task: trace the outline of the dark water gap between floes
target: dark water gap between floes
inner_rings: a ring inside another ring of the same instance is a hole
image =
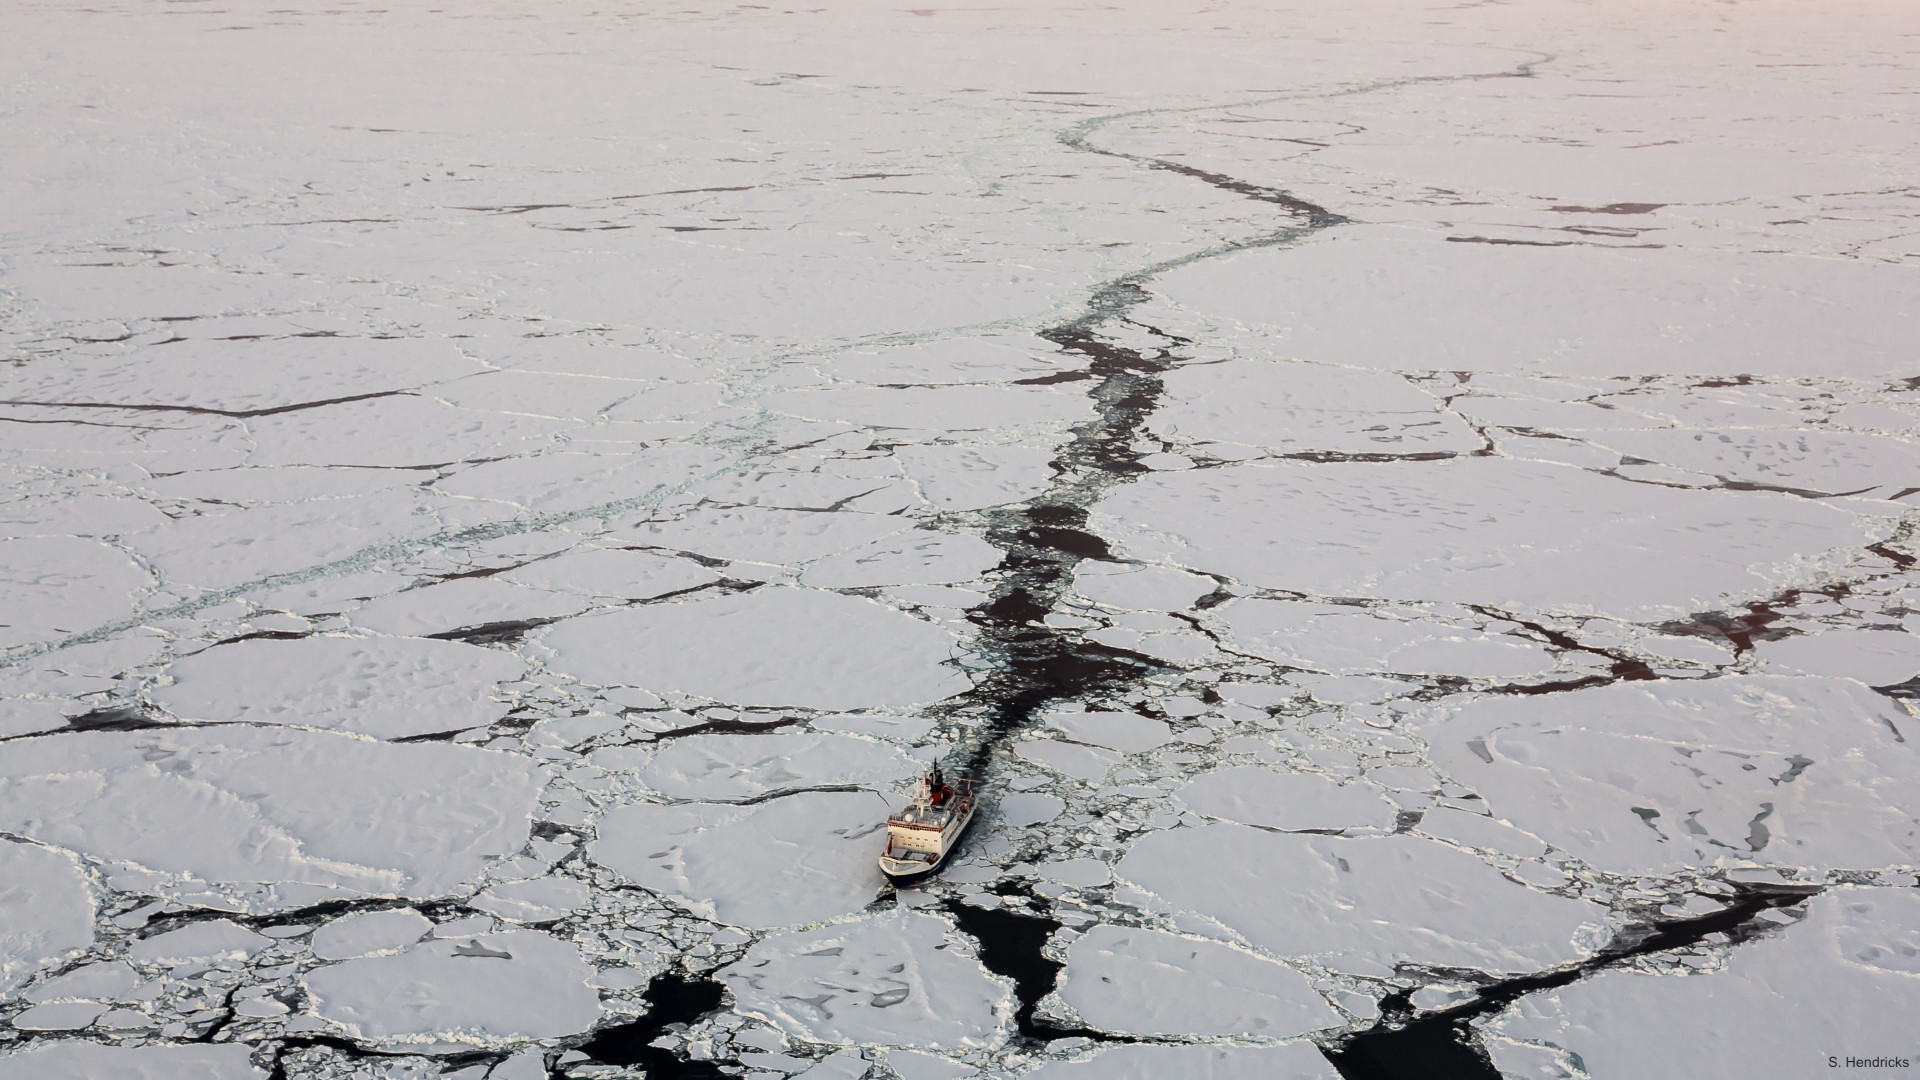
[[[673,1025],[689,1025],[722,1007],[725,991],[723,985],[708,975],[685,976],[670,972],[653,977],[643,995],[649,1010],[639,1019],[598,1029],[577,1049],[594,1062],[606,1065],[642,1068],[649,1080],[720,1080],[728,1075],[714,1062],[683,1059],[671,1050],[651,1045]],[[550,1074],[556,1080],[566,1080],[567,1070],[558,1067]]]
[[[1736,945],[1779,926],[1762,917],[1766,911],[1802,903],[1820,891],[1818,887],[1744,886],[1729,906],[1710,914],[1623,930],[1612,943],[1585,962],[1559,970],[1497,981],[1481,987],[1473,1000],[1452,1008],[1416,1016],[1411,1004],[1412,990],[1398,991],[1381,1001],[1382,1018],[1371,1028],[1351,1035],[1323,1051],[1345,1080],[1503,1080],[1470,1026],[1475,1020],[1497,1014],[1528,994],[1562,987],[1642,956],[1694,946],[1713,934],[1726,934]]]

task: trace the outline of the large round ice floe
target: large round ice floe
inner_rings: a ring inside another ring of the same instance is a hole
[[[399,954],[349,960],[313,971],[304,976],[313,1012],[358,1040],[420,1052],[449,1052],[521,1039],[558,1037],[586,1030],[600,1017],[598,994],[585,981],[595,972],[572,945],[539,931],[518,931],[473,937],[425,941]]]
[[[1597,612],[1640,618],[1723,609],[1736,600],[1773,593],[1836,568],[1874,538],[1868,522],[1827,504],[1766,492],[1686,491],[1629,482],[1546,464],[1494,458],[1471,458],[1409,466],[1403,463],[1271,464],[1150,475],[1117,490],[1095,508],[1092,525],[1123,554],[1149,562],[1167,560],[1258,586],[1336,595],[1456,602],[1530,611]]]
[[[445,895],[479,874],[490,861],[523,847],[546,770],[524,757],[444,744],[383,744],[351,736],[294,729],[236,726],[68,734],[16,741],[0,759],[0,828],[105,860],[120,887],[189,899],[225,898],[253,910],[289,907],[331,898],[377,895],[429,898]]]
[[[721,922],[759,928],[814,922],[858,911],[872,901],[882,882],[876,862],[884,843],[885,804],[868,792],[804,792],[745,807],[702,803],[676,805],[638,804],[614,808],[600,819],[590,858],[644,887],[668,896],[699,914]]]
[[[1519,698],[1491,697],[1465,703],[1422,732],[1434,763],[1486,799],[1495,814],[1599,868],[1622,873],[1662,872],[1695,865],[1751,862],[1849,868],[1908,866],[1920,861],[1920,726],[1896,703],[1851,680],[1734,675],[1711,680],[1616,684],[1557,696],[1550,712]]]
[[[717,973],[730,990],[741,1012],[764,1019],[789,1034],[811,1041],[936,1048],[988,1047],[1001,1043],[1013,1004],[1008,986],[988,976],[975,959],[952,940],[949,923],[926,914],[898,911],[814,930],[769,937],[755,944],[741,960]]]
[[[56,1078],[84,1078],[88,1080],[178,1080],[184,1076],[200,1080],[262,1080],[267,1072],[251,1064],[251,1047],[243,1044],[193,1046],[173,1045],[117,1046],[79,1040],[45,1043],[0,1057],[0,1080],[52,1080]]]
[[[573,619],[551,630],[544,643],[555,654],[549,666],[595,686],[633,686],[686,693],[738,705],[850,708],[904,705],[940,699],[968,689],[968,679],[946,664],[957,648],[951,633],[873,602],[829,592],[772,586],[694,601],[657,604]]]
[[[359,639],[317,636],[288,641],[257,639],[211,648],[183,659],[168,669],[174,683],[154,690],[154,701],[182,719],[301,725],[357,732],[384,739],[484,726],[506,714],[508,704],[492,699],[495,684],[520,677],[525,663],[508,653],[457,642],[406,638]]]
[[[916,762],[894,745],[840,735],[809,733],[774,733],[753,735],[702,735],[671,740],[654,747],[615,747],[592,754],[594,765],[627,771],[646,786],[670,798],[729,800],[811,785],[865,781],[889,784],[916,771]]]
[[[0,840],[0,993],[5,993],[29,979],[41,966],[71,950],[84,948],[93,941],[94,902],[78,862],[67,853],[25,843]]]
[[[1650,975],[1623,968],[1604,971],[1551,993],[1526,996],[1492,1026],[1488,1044],[1503,1075],[1554,1075],[1540,1066],[1582,1061],[1581,1076],[1735,1076],[1752,1080],[1792,1080],[1845,1071],[1846,1058],[1905,1057],[1910,1065],[1857,1069],[1866,1075],[1902,1075],[1920,1061],[1920,1040],[1914,1035],[1916,980],[1920,972],[1920,897],[1912,889],[1840,888],[1809,900],[1805,919],[1735,948],[1723,969],[1710,974]]]
[[[1604,936],[1605,910],[1585,902],[1537,892],[1511,881],[1478,859],[1436,842],[1400,835],[1360,838],[1275,833],[1232,823],[1153,833],[1137,843],[1117,866],[1117,875],[1179,907],[1210,918],[1274,955],[1308,957],[1339,971],[1386,976],[1401,964],[1475,968],[1487,972],[1526,972],[1552,967],[1588,955]]]
[[[1339,1025],[1345,1022],[1301,973],[1237,948],[1157,931],[1099,924],[1071,942],[1059,991],[1062,998],[1088,1024],[1100,1030],[1145,1035],[1209,1035],[1281,1038]]]

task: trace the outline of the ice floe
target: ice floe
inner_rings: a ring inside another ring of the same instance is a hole
[[[815,590],[765,586],[751,591],[573,619],[545,634],[543,644],[554,653],[550,666],[592,684],[676,691],[741,705],[800,706],[830,709],[901,705],[940,699],[967,687],[966,678],[945,664],[957,650],[952,634],[866,600]],[[722,654],[709,647],[715,633],[729,644]]]
[[[31,1046],[0,1056],[0,1076],[10,1080],[46,1080],[53,1077],[84,1077],[88,1080],[173,1080],[186,1075],[203,1080],[262,1080],[268,1072],[251,1064],[249,1047],[238,1044],[211,1046],[171,1045],[118,1045],[76,1040]]]
[[[1581,611],[1642,618],[1722,609],[1738,597],[1765,595],[1843,564],[1852,551],[1873,541],[1865,523],[1842,511],[1786,495],[1748,492],[1692,492],[1631,484],[1546,465],[1491,458],[1432,463],[1417,471],[1392,463],[1276,464],[1147,476],[1106,498],[1093,522],[1123,553],[1146,560],[1170,559],[1195,570],[1218,572],[1263,588],[1308,589],[1321,594],[1485,604],[1510,610]]]
[[[825,1043],[872,1043],[936,1049],[986,1047],[1004,1035],[1012,998],[1005,985],[987,975],[953,939],[947,922],[926,914],[898,911],[807,931],[767,937],[753,946],[740,961],[721,970],[717,976],[732,992],[742,1011],[759,1017],[796,1036]]]
[[[459,939],[426,941],[397,954],[348,960],[309,972],[303,978],[314,1014],[356,1038],[414,1052],[448,1052],[524,1039],[557,1036],[585,1030],[600,1016],[599,998],[586,981],[592,971],[572,945],[539,931],[516,931]]]
[[[876,860],[883,838],[886,804],[867,792],[803,792],[747,807],[698,803],[675,805],[637,804],[610,809],[597,823],[598,838],[590,845],[590,857],[638,885],[657,891],[709,918],[725,923],[761,928],[819,921],[856,911],[870,903],[883,883]]]
[[[1739,866],[1750,862],[1867,868],[1910,865],[1920,858],[1920,805],[1914,793],[1920,773],[1920,730],[1901,706],[1853,681],[1779,676],[1728,677],[1706,681],[1605,686],[1557,697],[1550,710],[1522,698],[1487,697],[1461,706],[1422,731],[1437,765],[1485,799],[1495,814],[1595,866],[1622,873],[1660,872],[1701,865]]]
[[[525,663],[508,654],[456,642],[401,638],[354,638],[314,636],[293,640],[256,639],[218,646],[181,659],[168,670],[172,683],[154,690],[154,701],[182,720],[292,725],[355,732],[383,739],[484,727],[507,713],[509,705],[493,696],[497,684],[520,677]]]
[[[1084,1021],[1103,1031],[1162,1036],[1205,1035],[1278,1039],[1344,1023],[1304,975],[1258,956],[1215,942],[1191,939],[1156,931],[1099,924],[1072,941],[1059,987],[1060,996]]]
[[[38,969],[70,952],[87,947],[93,940],[94,899],[78,862],[65,852],[20,842],[0,840],[0,894],[0,993],[8,992],[27,981]]]
[[[1910,890],[1841,888],[1807,901],[1806,917],[1736,949],[1712,972],[1653,974],[1608,970],[1548,994],[1526,998],[1489,1026],[1491,1055],[1504,1072],[1540,1066],[1595,1076],[1732,1074],[1763,1080],[1790,1080],[1844,1067],[1845,1059],[1902,1058],[1911,1063],[1920,1052],[1911,1025],[1914,978],[1920,972],[1919,899]]]
[[[1116,867],[1118,875],[1175,907],[1203,915],[1269,955],[1306,958],[1354,974],[1387,975],[1399,964],[1466,967],[1492,972],[1523,972],[1550,967],[1586,956],[1605,938],[1606,909],[1589,903],[1531,891],[1471,856],[1433,842],[1406,836],[1351,838],[1273,833],[1233,823],[1156,832],[1136,842]],[[1194,864],[1207,867],[1205,875],[1192,872]]]
[[[389,746],[345,735],[239,725],[53,735],[14,744],[0,759],[0,828],[106,861],[123,888],[159,895],[232,903],[259,909],[297,906],[329,897],[393,895],[423,898],[443,895],[525,844],[544,769],[523,757],[445,745]]]

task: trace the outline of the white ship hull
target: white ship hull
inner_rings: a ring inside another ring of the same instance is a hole
[[[878,862],[882,872],[895,886],[913,884],[934,875],[945,865],[978,811],[974,783],[964,780],[958,782],[949,798],[936,805],[924,792],[901,815],[888,821],[888,845]]]

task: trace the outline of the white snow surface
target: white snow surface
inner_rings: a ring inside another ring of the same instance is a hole
[[[1178,369],[1166,378],[1167,402],[1155,413],[1149,428],[1156,434],[1205,442],[1237,443],[1280,452],[1327,451],[1344,453],[1465,451],[1481,444],[1477,434],[1457,415],[1440,411],[1437,400],[1398,375],[1311,364],[1286,364],[1260,360],[1235,360]]]
[[[395,951],[417,943],[432,931],[433,923],[427,917],[409,909],[390,909],[349,914],[328,922],[314,931],[310,949],[323,960],[344,960],[380,952]]]
[[[1770,864],[1905,867],[1920,861],[1920,724],[1897,704],[1854,681],[1781,676],[1732,676],[1697,682],[1618,684],[1570,695],[1548,712],[1523,699],[1490,697],[1464,704],[1422,731],[1437,765],[1485,797],[1493,813],[1598,867],[1626,874],[1698,865]]]
[[[1833,1054],[1901,1053],[1920,857],[1920,385],[1917,381],[1920,7],[1885,0],[1165,4],[814,5],[320,5],[46,0],[0,7],[8,63],[0,245],[0,969],[1,1075],[369,1080],[600,1075],[589,1032],[648,1016],[679,975],[688,1001],[730,987],[713,1012],[665,1027],[652,1050],[735,1073],[851,1079],[879,1062],[907,1079],[1334,1075],[1321,1049],[1374,1022],[1391,987],[1438,1008],[1497,978],[1564,968],[1639,925],[1702,915],[1753,883],[1823,890],[1738,930],[1593,971],[1475,1024],[1509,1076],[1811,1075]],[[979,761],[982,813],[941,876],[896,891],[876,871],[884,815],[927,764]],[[1017,1038],[1015,990],[980,957],[1039,974],[1032,1016],[1166,1042]]]
[[[387,746],[347,736],[251,725],[48,736],[19,743],[0,756],[0,829],[150,872],[156,888],[173,895],[218,894],[256,910],[296,906],[328,896],[394,895],[425,899],[446,894],[525,842],[543,769],[526,758],[446,745]]]
[[[1320,775],[1280,772],[1255,766],[1232,766],[1201,774],[1176,792],[1176,797],[1191,810],[1209,817],[1260,827],[1288,830],[1332,830],[1392,826],[1396,808],[1382,797],[1382,792],[1366,783],[1339,784]]]
[[[65,852],[25,843],[0,841],[0,922],[0,993],[8,992],[27,981],[36,970],[72,950],[83,949],[92,942],[95,903],[78,862]]]
[[[1278,1047],[1257,1048],[1206,1046],[1121,1046],[1099,1051],[1089,1058],[1049,1063],[1027,1075],[1047,1080],[1153,1080],[1168,1076],[1191,1077],[1201,1080],[1335,1080],[1340,1075],[1312,1043],[1300,1042]]]
[[[120,1046],[84,1041],[65,1041],[33,1046],[0,1056],[0,1077],[9,1080],[51,1080],[55,1078],[85,1078],[89,1080],[173,1080],[189,1075],[199,1080],[259,1080],[268,1074],[250,1063],[249,1048],[243,1045],[205,1046],[158,1045]]]
[[[180,719],[293,725],[354,732],[383,739],[485,726],[505,714],[508,706],[494,697],[495,684],[520,677],[526,664],[505,653],[456,642],[406,638],[361,639],[315,636],[290,641],[258,639],[219,646],[183,659],[168,670],[173,684],[156,689],[153,699]]]
[[[864,792],[804,792],[745,807],[700,803],[675,805],[637,804],[610,809],[597,823],[598,838],[590,845],[591,857],[636,884],[657,891],[720,923],[765,928],[820,921],[856,911],[870,903],[883,883],[877,864],[887,810],[882,801]]]
[[[1355,838],[1273,833],[1237,824],[1220,823],[1151,834],[1137,842],[1115,868],[1118,875],[1175,907],[1215,921],[1228,932],[1272,956],[1305,958],[1352,974],[1389,975],[1395,963],[1469,967],[1491,972],[1527,972],[1581,959],[1604,939],[1605,909],[1591,903],[1534,892],[1471,856],[1434,842],[1406,836]],[[1346,913],[1367,912],[1365,921]]]
[[[1231,602],[1219,611],[1236,647],[1292,666],[1341,675],[1381,672],[1452,675],[1508,680],[1552,671],[1556,661],[1539,643],[1471,628],[1461,629],[1339,605],[1247,599]]]
[[[1805,918],[1733,951],[1720,970],[1688,976],[1638,974],[1627,970],[1608,970],[1548,994],[1525,998],[1490,1027],[1501,1037],[1490,1042],[1496,1064],[1505,1070],[1525,1061],[1516,1043],[1553,1048],[1547,1060],[1577,1058],[1593,1076],[1728,1074],[1763,1080],[1789,1080],[1833,1069],[1827,1058],[1915,1058],[1920,1049],[1911,1021],[1915,979],[1920,976],[1920,897],[1911,890],[1842,888],[1808,900]]]
[[[895,745],[844,735],[778,732],[746,735],[692,735],[660,743],[653,747],[617,747],[596,752],[591,759],[602,767],[620,770],[655,792],[673,799],[734,800],[812,786],[861,782],[887,787],[914,771],[916,763]]]
[[[1176,1036],[1189,1034],[1280,1039],[1338,1025],[1343,1021],[1304,975],[1258,956],[1215,942],[1190,939],[1162,932],[1100,924],[1072,941],[1059,988],[1060,995],[1085,1021],[1098,1029],[1144,1035]]]
[[[743,593],[633,609],[567,621],[544,636],[544,645],[554,653],[548,665],[591,684],[668,689],[735,704],[833,709],[905,705],[940,699],[965,688],[966,677],[944,666],[957,647],[950,633],[869,601],[822,591],[770,586]],[[712,640],[726,641],[727,651],[718,655],[709,647]]]
[[[313,971],[304,977],[314,1014],[365,1041],[426,1052],[448,1052],[512,1040],[566,1035],[586,1029],[600,1016],[598,996],[585,982],[592,972],[573,946],[535,930],[422,942],[399,954],[349,960]]]
[[[133,959],[149,963],[177,964],[193,960],[241,959],[250,956],[268,944],[268,939],[230,920],[218,919],[191,924],[182,928],[139,940],[128,951]]]
[[[1127,556],[1150,561],[1168,559],[1272,589],[1304,589],[1334,595],[1489,604],[1504,609],[1559,609],[1640,619],[1722,609],[1740,598],[1806,582],[1839,566],[1871,537],[1866,522],[1842,510],[1788,495],[1760,492],[1687,492],[1659,486],[1625,484],[1564,468],[1504,459],[1463,459],[1410,470],[1400,463],[1276,464],[1154,475],[1119,489],[1099,505],[1093,524]]]
[[[816,929],[768,937],[751,948],[743,959],[718,973],[745,1013],[763,1018],[789,1034],[825,1043],[872,1043],[938,1049],[988,1046],[1002,1036],[1011,1012],[1011,995],[1004,983],[987,975],[967,953],[953,945],[949,923],[929,915],[898,911]]]

